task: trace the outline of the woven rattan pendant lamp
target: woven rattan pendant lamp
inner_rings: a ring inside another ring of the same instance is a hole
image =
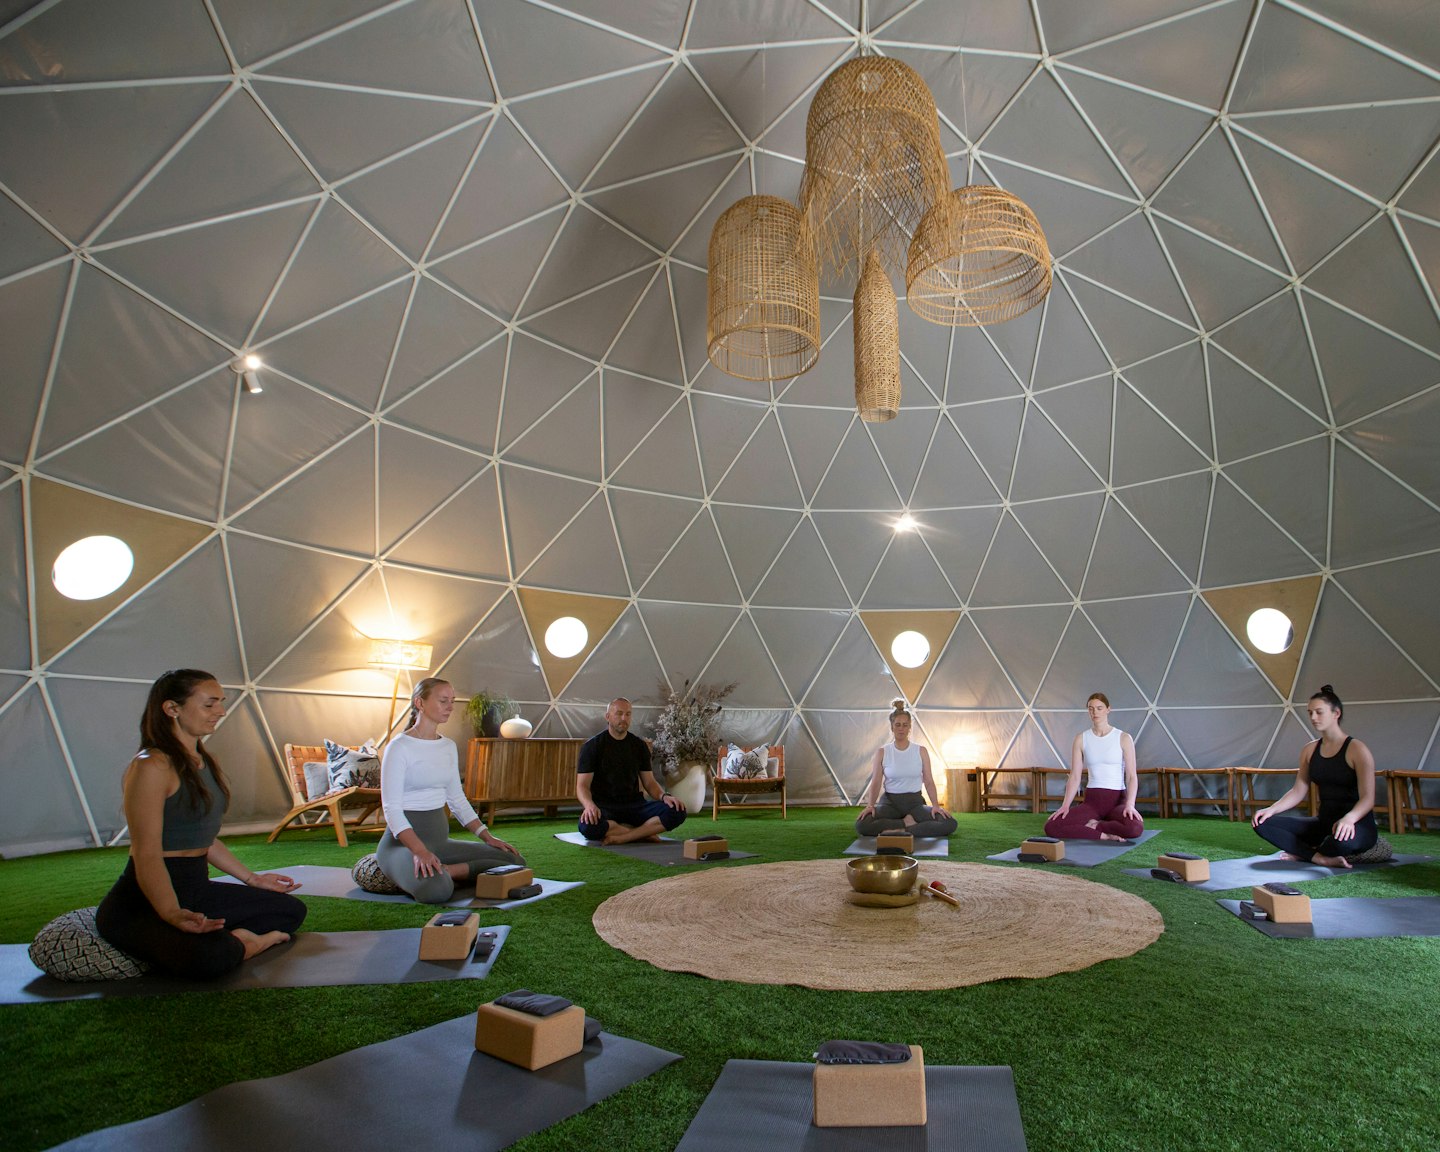
[[[867,56],[847,61],[824,80],[811,103],[806,126],[806,161],[799,199],[821,260],[839,272],[853,263],[857,271],[875,250],[887,266],[898,269],[911,235],[926,211],[949,190],[949,174],[941,145],[936,104],[928,88],[914,69],[889,57]]]
[[[770,195],[751,195],[736,202],[717,219],[709,241],[707,291],[707,354],[718,369],[741,379],[771,381],[797,376],[816,364],[820,347],[819,274],[814,252],[799,209],[789,201]]]
[[[873,250],[867,255],[855,292],[853,317],[855,389],[856,408],[863,421],[874,423],[889,421],[898,415],[901,387],[897,298],[877,251]]]
[[[907,298],[913,311],[925,320],[955,326],[977,326],[1003,322],[1019,316],[1044,300],[1052,281],[1051,259],[1045,236],[1032,210],[1014,195],[994,186],[966,185],[939,199],[921,220],[909,248],[906,279]]]

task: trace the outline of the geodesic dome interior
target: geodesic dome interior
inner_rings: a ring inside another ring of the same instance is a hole
[[[1440,466],[1433,448],[1440,425],[1440,21],[1403,0],[1141,0],[1080,4],[1057,0],[556,0],[0,0],[0,541],[0,733],[6,788],[0,849],[105,842],[123,827],[118,787],[147,683],[173,665],[212,669],[232,700],[213,745],[236,785],[233,821],[272,819],[289,806],[279,747],[381,734],[394,680],[368,663],[370,636],[425,640],[458,692],[508,691],[542,736],[589,734],[612,695],[632,696],[643,733],[663,683],[735,681],[723,735],[785,744],[793,800],[854,800],[899,681],[916,708],[920,738],[956,765],[1062,765],[1091,690],[1107,692],[1144,765],[1292,765],[1305,738],[1304,699],[1332,681],[1381,767],[1435,768],[1440,701]],[[850,282],[824,280],[820,363],[802,377],[758,385],[720,374],[705,358],[706,246],[713,220],[741,195],[798,193],[809,99],[832,68],[865,51],[911,65],[933,91],[953,184],[999,184],[1034,209],[1054,255],[1054,286],[1044,305],[1002,326],[948,329],[901,311],[902,406],[892,423],[867,426],[854,414]],[[93,602],[61,602],[49,584],[55,553],[84,529],[132,539],[136,571],[117,592]],[[1267,662],[1244,638],[1245,614],[1273,602],[1290,607],[1296,640],[1284,660]],[[567,611],[600,623],[571,664],[546,663],[540,638]],[[927,635],[931,655],[918,674],[894,666],[887,641],[902,623]],[[251,350],[264,360],[254,395],[230,365]]]

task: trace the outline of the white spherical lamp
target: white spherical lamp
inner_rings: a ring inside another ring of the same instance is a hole
[[[572,616],[565,616],[555,620],[547,627],[544,638],[546,649],[554,656],[561,659],[573,657],[583,650],[588,640],[588,630],[582,621]]]
[[[59,592],[68,598],[76,600],[92,600],[105,596],[121,587],[129,577],[133,569],[134,560],[132,551],[121,539],[107,535],[94,535],[75,541],[61,552],[52,569],[52,581]]]
[[[1246,629],[1249,640],[1258,650],[1270,654],[1278,654],[1287,650],[1293,641],[1294,635],[1292,623],[1284,613],[1272,608],[1262,608],[1251,614],[1247,621]]]
[[[896,663],[906,668],[914,668],[922,666],[930,656],[930,643],[924,635],[916,631],[906,630],[897,635],[892,642],[891,654]]]

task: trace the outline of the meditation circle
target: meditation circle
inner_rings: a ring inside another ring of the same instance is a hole
[[[692,872],[660,879],[622,892],[604,902],[593,915],[597,932],[608,944],[660,968],[745,983],[797,985],[819,989],[865,991],[938,990],[1010,978],[1036,978],[1082,969],[1100,961],[1130,956],[1157,940],[1164,928],[1162,917],[1146,900],[1094,882],[1049,872],[920,859],[922,878],[944,883],[960,907],[927,897],[901,909],[860,907],[849,903],[844,860],[785,862]]]

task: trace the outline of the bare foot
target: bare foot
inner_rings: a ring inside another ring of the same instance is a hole
[[[1122,841],[1126,839],[1125,837],[1117,835],[1102,832],[1099,838],[1103,841]],[[1094,827],[1093,823],[1087,826]]]
[[[272,931],[262,935],[258,935],[246,929],[234,929],[232,934],[241,941],[244,947],[244,959],[248,960],[273,946],[289,941],[291,935],[278,931]]]
[[[1304,858],[1287,852],[1280,852],[1277,858],[1284,861],[1293,861],[1300,862],[1304,860]]]
[[[626,836],[633,831],[633,827],[624,825],[611,821],[602,840],[602,844],[608,845],[625,842]]]
[[[1091,819],[1085,822],[1085,828],[1094,829],[1098,827],[1098,819]]]
[[[644,838],[645,842],[660,843],[664,840],[660,835],[654,834]]]
[[[1337,868],[1350,869],[1352,866],[1349,860],[1343,856],[1326,856],[1317,852],[1311,859],[1313,863],[1332,868]]]

